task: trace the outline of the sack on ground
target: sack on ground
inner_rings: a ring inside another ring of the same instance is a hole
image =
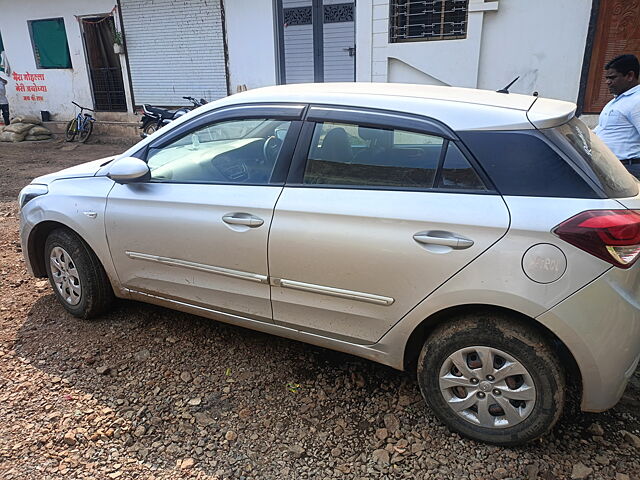
[[[51,139],[51,135],[31,135],[31,134],[26,136],[24,140],[27,141],[36,141],[49,140]]]
[[[33,126],[30,130],[29,129],[27,135],[30,136],[34,136],[49,135],[50,137],[51,133],[48,128],[42,126],[36,125],[37,126]]]
[[[19,142],[23,141],[25,137],[25,133],[16,133],[8,131],[3,131],[0,135],[0,142]]]
[[[37,125],[42,125],[42,122],[38,117],[25,115],[20,117],[20,115],[15,117],[11,120],[11,123],[25,123]]]
[[[26,132],[32,128],[33,128],[33,124],[21,123],[11,123],[10,125],[5,127],[4,132],[10,132],[20,134],[26,134]]]

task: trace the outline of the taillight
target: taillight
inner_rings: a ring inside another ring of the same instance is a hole
[[[570,218],[553,229],[554,233],[563,240],[615,266],[622,268],[629,268],[637,259],[640,252],[640,211],[630,210],[593,210],[583,212]]]

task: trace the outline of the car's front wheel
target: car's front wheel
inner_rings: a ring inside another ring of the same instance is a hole
[[[84,241],[72,231],[65,229],[56,229],[49,234],[45,243],[45,262],[47,273],[55,295],[67,311],[77,317],[87,319],[97,316],[106,311],[112,303],[114,295],[108,278],[100,262],[94,253]]]
[[[536,439],[549,431],[561,415],[565,394],[565,378],[557,357],[544,337],[530,326],[506,317],[489,314],[464,316],[437,328],[426,341],[418,361],[418,379],[423,396],[439,419],[453,430],[473,439],[498,445],[517,445]]]

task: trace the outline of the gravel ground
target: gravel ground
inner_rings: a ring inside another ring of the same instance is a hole
[[[18,237],[18,212],[13,198],[32,176],[123,150],[122,146],[86,145],[63,151],[68,145],[52,142],[44,145],[0,144],[0,163],[5,167],[0,185],[0,476],[3,480],[76,478],[97,479],[133,478],[282,479],[367,478],[412,479],[640,479],[640,369],[636,373],[619,406],[603,414],[581,414],[572,403],[552,433],[531,445],[509,449],[480,444],[450,433],[432,415],[421,398],[413,374],[404,373],[351,356],[140,303],[120,301],[111,313],[90,323],[69,316],[55,300],[47,281],[28,277],[22,260]]]

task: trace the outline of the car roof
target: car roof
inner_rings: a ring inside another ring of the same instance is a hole
[[[243,92],[241,95],[245,97],[260,98],[266,100],[275,96],[287,95],[305,96],[309,98],[333,95],[337,97],[344,96],[360,98],[382,96],[388,99],[390,103],[399,98],[408,98],[421,101],[440,100],[523,110],[528,110],[537,97],[517,94],[503,94],[492,91],[457,87],[412,84],[392,83],[349,82],[351,83],[311,83],[271,86]]]
[[[234,105],[285,103],[301,105],[309,104],[377,109],[425,116],[442,122],[455,131],[484,130],[517,130],[553,127],[565,123],[574,116],[576,107],[573,103],[525,95],[467,88],[411,84],[357,82],[337,83],[291,84],[258,88],[227,96],[198,108],[174,121],[157,133],[147,138],[123,154],[131,154],[157,137],[194,117],[213,110]]]
[[[540,98],[536,96],[457,87],[394,83],[351,82],[347,83],[323,83],[282,85],[259,88],[232,95],[208,105],[209,110],[225,105],[244,103],[292,102],[382,109],[422,115],[442,121],[454,130],[499,130],[543,128],[566,123],[575,113],[575,103]]]

